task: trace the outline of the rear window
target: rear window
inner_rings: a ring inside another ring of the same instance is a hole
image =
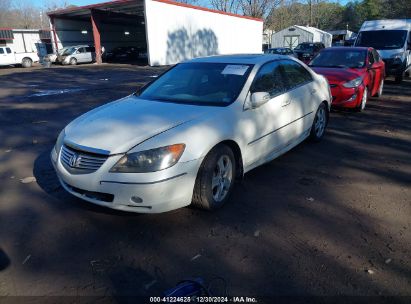
[[[6,48],[6,51],[9,55],[11,53],[11,49],[10,48]]]

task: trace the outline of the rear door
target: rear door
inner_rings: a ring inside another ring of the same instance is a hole
[[[372,67],[375,71],[375,77],[374,81],[373,94],[376,94],[378,91],[382,81],[384,80],[385,74],[385,67],[383,61],[378,52],[374,49],[372,49],[372,53],[374,58],[374,66]]]
[[[282,60],[281,64],[286,82],[288,98],[289,103],[285,107],[287,114],[287,123],[289,126],[287,129],[287,136],[291,141],[298,139],[310,129],[318,102],[314,85],[314,81],[312,76],[308,70],[300,64],[292,60]]]

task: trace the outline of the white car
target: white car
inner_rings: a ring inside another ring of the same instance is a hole
[[[274,55],[234,55],[200,58],[176,65],[137,93],[97,108],[75,119],[61,132],[51,153],[52,162],[63,187],[73,195],[99,205],[121,210],[145,213],[157,213],[172,210],[192,204],[205,209],[214,209],[224,205],[232,190],[235,179],[240,179],[248,171],[281,155],[309,137],[316,141],[323,137],[328,120],[331,98],[327,80],[298,61],[289,57]]]
[[[64,51],[60,53],[58,53],[57,57],[56,62],[60,62],[63,65],[75,65],[79,63],[90,63],[94,61],[95,59],[95,48],[91,46],[85,45],[80,45],[78,46],[66,47]]]

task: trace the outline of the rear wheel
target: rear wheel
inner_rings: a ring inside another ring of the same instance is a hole
[[[328,111],[326,105],[323,103],[321,103],[317,110],[311,129],[310,135],[310,139],[316,142],[319,142],[323,137],[324,136],[326,127],[328,123]]]
[[[205,158],[199,170],[195,184],[192,202],[193,206],[208,210],[213,210],[222,207],[228,199],[232,191],[236,174],[235,159],[232,151],[227,145],[219,145],[211,150]]]
[[[381,97],[383,93],[384,79],[382,79],[380,83],[380,85],[378,91],[376,95],[376,97]]]
[[[72,65],[76,65],[77,63],[77,62],[76,58],[71,58],[69,62],[71,66]]]
[[[23,58],[22,63],[22,67],[26,68],[30,68],[32,65],[32,60],[29,58]]]

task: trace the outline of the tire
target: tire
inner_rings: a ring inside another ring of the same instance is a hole
[[[71,58],[69,62],[70,65],[77,65],[77,59],[75,58]]]
[[[360,105],[357,107],[357,111],[359,112],[363,112],[365,110],[366,104],[368,100],[368,89],[367,86],[364,90]]]
[[[30,68],[32,65],[32,60],[29,58],[23,58],[22,63],[22,67],[25,68]]]
[[[395,78],[395,82],[396,84],[400,84],[403,80],[403,75],[402,74],[400,75],[396,75]]]
[[[329,116],[328,115],[328,110],[325,104],[321,103],[317,110],[311,129],[310,134],[310,139],[315,142],[319,142],[323,138],[328,121]]]
[[[193,206],[207,210],[214,210],[220,208],[226,203],[232,191],[235,180],[236,173],[235,158],[232,150],[227,145],[218,145],[209,152],[203,161],[198,172],[194,188],[192,203]]]
[[[376,95],[376,97],[381,97],[383,95],[384,79],[382,79],[380,83],[378,91]]]

